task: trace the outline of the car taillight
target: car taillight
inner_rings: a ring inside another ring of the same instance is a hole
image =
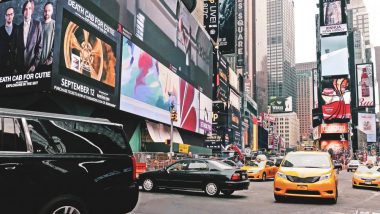
[[[133,167],[132,172],[132,180],[135,181],[137,180],[136,175],[136,159],[132,154],[131,158],[132,162],[132,169]]]
[[[241,178],[240,174],[238,173],[234,173],[231,178],[231,180],[236,181],[236,180],[240,180]]]

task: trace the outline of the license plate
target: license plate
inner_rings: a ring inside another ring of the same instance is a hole
[[[305,185],[300,185],[296,187],[298,188],[296,189],[301,190],[308,190],[308,187]]]
[[[373,183],[370,181],[365,181],[365,184],[370,185]]]

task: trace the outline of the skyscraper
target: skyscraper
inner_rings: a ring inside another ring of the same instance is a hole
[[[267,43],[268,59],[267,63],[268,75],[268,96],[284,97],[293,96],[293,110],[296,110],[296,86],[295,63],[295,37],[294,14],[294,4],[293,0],[267,0]]]
[[[308,141],[310,138],[311,132],[313,101],[313,79],[312,75],[313,69],[317,68],[317,62],[310,62],[306,63],[296,63],[297,89],[297,114],[300,121],[300,136],[302,141]]]
[[[367,61],[371,61],[371,44],[370,40],[369,23],[369,16],[365,5],[364,4],[363,0],[351,0],[347,7],[348,10],[352,11],[353,19],[353,24],[354,30],[357,30],[361,32],[364,39],[365,49],[365,53],[366,59]]]

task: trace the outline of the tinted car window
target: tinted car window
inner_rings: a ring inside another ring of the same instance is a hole
[[[169,169],[167,170],[172,171],[177,171],[186,170],[187,168],[188,162],[186,161],[181,161],[176,163],[175,163],[167,168]]]
[[[204,171],[208,170],[208,167],[206,163],[202,161],[200,161],[194,160],[196,161],[192,161],[189,163],[188,170],[200,170]]]
[[[25,136],[21,125],[22,123],[20,119],[8,118],[1,118],[1,126],[2,130],[1,135],[0,150],[3,151],[26,152],[27,150]]]

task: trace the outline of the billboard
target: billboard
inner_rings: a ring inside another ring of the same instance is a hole
[[[236,66],[239,67],[245,67],[245,55],[246,57],[245,50],[245,1],[243,0],[236,0],[236,10],[237,14],[236,19],[236,29],[237,27],[236,34]],[[243,76],[248,76],[248,72],[247,72],[243,74],[245,75]]]
[[[51,1],[45,0],[31,2],[27,3],[23,0],[15,0],[11,1],[0,1],[0,34],[0,94],[10,93],[40,91],[49,89],[51,85],[52,65],[56,60],[53,56],[53,46],[55,38],[56,14],[56,0]],[[24,34],[24,19],[30,21],[29,33]],[[31,8],[31,13],[27,14],[23,12],[23,8]],[[48,12],[46,16],[44,14],[45,7]],[[7,28],[4,26],[12,26]]]
[[[235,73],[235,71],[231,68],[229,66],[229,85],[233,87],[235,90],[239,92],[239,77],[237,73]]]
[[[340,35],[342,36],[327,37],[321,38],[321,59],[322,75],[323,77],[328,76],[349,75],[349,65],[348,61],[349,55],[347,45],[347,35]]]
[[[349,148],[348,141],[346,140],[323,140],[321,141],[320,142],[320,146],[323,152],[324,151],[329,151],[330,149],[332,150],[334,155],[339,156],[346,154],[349,152]]]
[[[220,50],[222,54],[230,54],[235,52],[235,31],[236,33],[235,26],[235,1],[237,0],[219,0],[219,50]]]
[[[225,146],[225,142],[226,126],[228,118],[227,116],[228,114],[228,110],[226,105],[222,102],[218,101],[214,101],[213,103],[213,107],[212,128],[212,133],[209,133],[205,141],[205,146],[208,148],[221,150],[222,146]]]
[[[56,42],[54,56],[58,57],[60,62],[53,65],[54,76],[53,81],[53,89],[62,93],[69,94],[84,99],[112,107],[116,107],[118,103],[118,85],[120,64],[121,36],[114,27],[116,23],[110,23],[106,22],[106,15],[96,11],[92,11],[92,7],[83,5],[73,0],[67,0],[63,1],[59,1],[57,15],[58,20],[62,20],[57,31],[62,33],[56,35],[56,39],[61,42]]]
[[[326,36],[334,34],[339,34],[346,33],[347,31],[347,19],[345,11],[346,10],[345,5],[345,0],[320,0],[319,9],[320,7],[320,31],[321,35]]]
[[[271,111],[271,113],[278,113],[291,112],[293,111],[292,104],[292,97],[276,97],[272,96],[274,97],[270,97],[269,104]]]
[[[203,12],[204,18],[204,25],[206,30],[214,41],[215,42],[217,42],[219,30],[218,26],[219,24],[219,13],[218,0],[204,0],[204,14]]]
[[[351,110],[350,106],[351,100],[351,94],[349,84],[349,78],[334,78],[332,79],[327,79],[322,81],[322,98],[321,103],[322,107],[323,119],[327,122],[348,122],[351,118]]]
[[[241,101],[241,97],[231,89],[230,90],[230,94],[229,96],[230,100],[230,104],[237,109],[240,109],[241,107],[240,103]]]
[[[230,132],[230,143],[233,143],[237,145],[239,147],[237,148],[242,148],[241,145],[241,131],[240,133],[241,119],[240,111],[239,109],[234,107],[235,106],[230,106],[229,110],[230,120],[230,125],[229,127],[231,131]]]
[[[376,115],[374,114],[362,113],[358,113],[358,129],[367,135],[367,142],[376,142]]]
[[[120,110],[125,111],[167,124],[171,124],[169,110],[173,104],[178,116],[178,121],[174,122],[174,126],[190,131],[204,134],[210,127],[211,118],[209,114],[211,110],[212,103],[210,99],[165,66],[158,61],[127,38],[124,36],[123,41],[120,102]],[[202,111],[202,117],[199,116]],[[199,126],[202,121],[202,127]]]
[[[321,130],[321,134],[335,134],[348,133],[348,123],[334,123],[330,124],[322,124],[320,130]]]
[[[356,66],[356,71],[357,87],[358,107],[374,107],[375,105],[374,77],[373,64],[359,64],[357,65]]]
[[[228,90],[229,92],[228,81],[229,69],[227,60],[218,52],[218,68],[216,78],[216,99],[225,102],[229,101],[228,100]]]

